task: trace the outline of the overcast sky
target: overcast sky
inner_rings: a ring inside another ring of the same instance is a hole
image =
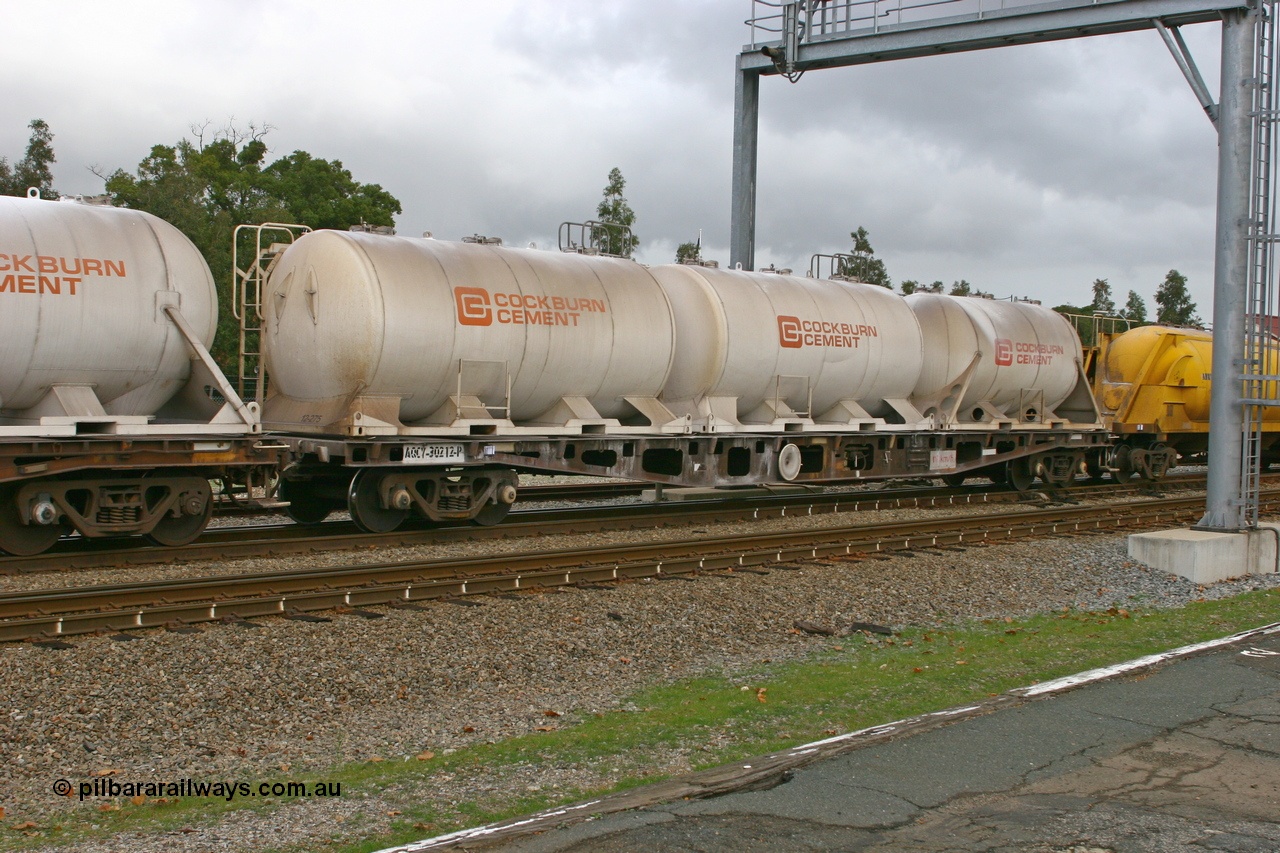
[[[622,169],[645,263],[670,262],[676,245],[702,232],[705,256],[728,262],[734,59],[748,38],[749,0],[525,0],[518,2],[228,2],[44,1],[6,5],[0,155],[20,159],[32,118],[44,118],[55,134],[55,186],[66,194],[102,192],[93,170],[134,169],[152,145],[191,136],[191,125],[270,125],[271,160],[297,149],[344,163],[358,181],[379,183],[403,202],[398,233],[454,239],[474,233],[502,236],[508,245],[554,246],[558,223],[592,217],[611,167]],[[850,230],[863,225],[894,280],[967,280],[982,290],[1059,302],[1087,303],[1094,278],[1109,278],[1119,304],[1131,288],[1149,300],[1170,267],[1185,273],[1203,318],[1211,316],[1216,135],[1157,34],[1145,32],[809,73],[795,86],[773,76],[762,81],[756,263],[807,269],[810,253],[848,251]],[[1184,33],[1212,91],[1217,92],[1219,26],[1188,27]]]

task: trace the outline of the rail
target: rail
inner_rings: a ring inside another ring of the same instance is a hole
[[[1200,497],[1182,497],[1085,507],[1041,509],[739,536],[445,560],[421,560],[228,576],[24,592],[0,596],[0,641],[157,627],[380,605],[399,605],[492,592],[517,592],[574,584],[604,584],[644,578],[665,579],[712,573],[765,572],[797,560],[860,559],[897,550],[978,545],[1024,538],[1116,530],[1195,517],[1203,505]],[[1272,491],[1267,502],[1273,506],[1280,496]]]
[[[988,485],[910,487],[867,491],[790,486],[771,494],[732,495],[693,501],[670,501],[600,505],[600,501],[635,496],[654,485],[646,483],[604,484],[605,494],[582,492],[583,487],[529,487],[521,490],[521,501],[597,501],[593,506],[516,509],[502,525],[487,527],[464,523],[453,525],[408,525],[389,533],[372,534],[357,531],[352,523],[338,519],[315,525],[288,524],[211,528],[197,541],[181,548],[164,548],[130,538],[103,540],[68,539],[48,552],[31,557],[0,556],[0,575],[8,575],[258,556],[267,552],[278,555],[372,548],[407,547],[486,538],[509,538],[650,527],[670,527],[804,515],[912,509],[928,509],[1026,501],[1026,496],[1006,488]],[[1053,492],[1065,500],[1104,496],[1138,496],[1157,486],[1162,492],[1205,488],[1204,474],[1166,476],[1157,484],[1135,482],[1127,485],[1082,483]],[[1280,485],[1276,478],[1268,477],[1266,482]]]
[[[390,533],[359,533],[351,522],[336,520],[317,525],[282,524],[210,529],[198,541],[179,548],[164,548],[133,539],[97,540],[69,539],[53,550],[31,557],[0,556],[0,574],[11,574],[257,556],[265,552],[276,554],[413,546],[491,538],[508,538],[625,529],[641,524],[646,527],[686,526],[717,521],[737,521],[789,516],[1022,501],[1020,493],[981,486],[957,492],[953,487],[918,487],[884,490],[871,494],[846,490],[830,491],[794,486],[783,492],[687,501],[673,501],[514,510],[502,525],[485,527],[470,524],[406,525]],[[637,495],[653,483],[611,484],[606,496],[573,495],[573,490],[521,489],[521,501],[603,500]]]

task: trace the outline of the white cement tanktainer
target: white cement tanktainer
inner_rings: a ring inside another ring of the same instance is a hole
[[[92,407],[94,396],[109,416],[153,416],[186,382],[191,372],[190,349],[163,306],[177,306],[206,348],[212,341],[217,325],[216,291],[208,267],[196,247],[176,228],[144,212],[74,202],[0,196],[0,422],[26,421],[32,408],[47,412],[51,388],[76,389],[88,396],[70,395]]]
[[[687,265],[668,265],[653,268],[676,312],[676,359],[662,400],[677,413],[764,425],[807,414],[813,420],[833,424],[894,415],[893,401],[905,401],[917,383],[923,359],[921,329],[903,299],[884,288],[871,285]]]
[[[960,421],[982,421],[1003,415],[1019,420],[1034,420],[1045,416],[1070,396],[1079,379],[1080,340],[1068,320],[1050,309],[1030,303],[1002,301],[973,297],[914,293],[905,300],[918,319],[928,345],[916,393],[919,400],[939,392],[964,374],[978,355],[978,359],[957,409]],[[984,402],[996,407],[998,413],[981,409]]]
[[[454,396],[481,401],[495,419],[505,419],[506,382],[510,379],[509,418],[515,423],[537,423],[574,414],[577,401],[590,403],[586,417],[621,418],[636,414],[625,398],[657,398],[670,368],[674,349],[674,320],[664,293],[647,269],[634,261],[477,244],[337,231],[319,231],[302,236],[283,253],[272,270],[264,300],[263,349],[273,396],[265,404],[264,422],[334,426],[352,399],[391,401],[389,417],[403,424],[447,425],[469,417],[482,420],[486,413],[460,410]]]

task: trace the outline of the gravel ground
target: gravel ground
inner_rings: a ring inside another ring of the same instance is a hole
[[[484,599],[479,607],[436,602],[417,609],[377,609],[382,619],[332,613],[330,623],[264,619],[257,628],[211,624],[190,635],[151,630],[128,642],[98,636],[76,639],[64,651],[22,644],[0,646],[0,760],[7,769],[0,790],[4,826],[38,834],[73,811],[92,816],[102,803],[53,796],[50,785],[61,777],[76,785],[110,769],[121,780],[324,778],[324,769],[338,762],[407,759],[516,735],[622,707],[629,693],[656,682],[707,673],[749,672],[763,661],[798,658],[832,641],[793,632],[797,619],[837,626],[862,621],[902,627],[1074,607],[1168,607],[1280,584],[1276,574],[1203,587],[1127,560],[1124,536],[1096,535],[921,554],[867,562],[799,564],[800,570],[682,582],[637,581],[611,590],[570,590]],[[301,851],[341,838],[357,839],[390,825],[391,802],[357,795],[297,802],[268,815],[239,811],[210,826],[159,836],[120,836],[58,850],[206,851],[295,845]],[[529,766],[499,780],[483,774],[434,777],[412,792],[416,799],[459,804],[487,790],[519,791],[601,785],[631,771],[608,762],[593,767]],[[687,749],[642,756],[654,773],[680,773],[692,765]]]

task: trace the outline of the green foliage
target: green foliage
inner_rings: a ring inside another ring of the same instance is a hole
[[[133,173],[118,169],[104,179],[115,204],[152,213],[178,228],[199,248],[208,263],[219,291],[219,329],[212,353],[226,372],[234,374],[239,327],[231,311],[232,237],[236,225],[273,221],[301,224],[316,228],[345,228],[357,224],[392,225],[394,215],[401,212],[400,203],[377,184],[358,184],[340,162],[317,159],[299,150],[263,168],[268,150],[263,138],[270,129],[251,127],[245,132],[230,127],[205,142],[202,129],[194,129],[196,140],[183,139],[175,145],[155,145]]]
[[[53,135],[45,121],[34,118],[28,125],[31,131],[24,157],[11,167],[7,159],[0,156],[0,195],[26,196],[29,188],[37,188],[42,198],[55,200],[58,196],[52,185],[51,164],[57,161],[52,145]]]
[[[1107,279],[1096,279],[1092,284],[1093,296],[1090,308],[1092,313],[1099,313],[1111,316],[1116,315],[1116,306],[1112,297],[1111,289]]]
[[[909,295],[917,291],[922,289],[918,281],[914,280],[903,280],[900,284],[901,291],[905,295]]]
[[[1143,299],[1136,291],[1130,290],[1128,296],[1122,315],[1129,320],[1134,326],[1148,324],[1148,319],[1147,308]]]
[[[626,183],[619,168],[613,167],[608,176],[608,182],[603,191],[603,198],[597,209],[597,220],[604,223],[622,226],[629,230],[633,227],[636,216],[623,194]],[[599,228],[592,234],[597,244],[605,253],[630,258],[639,243],[639,237],[622,229]]]
[[[927,286],[921,288],[923,291],[938,294],[943,294],[945,286],[941,280],[936,280]]]
[[[283,201],[289,213],[290,221],[310,226],[314,229],[325,228],[344,229],[360,223],[378,226],[393,226],[393,215],[401,213],[400,202],[378,184],[359,184],[340,162],[313,158],[308,152],[297,151],[274,162],[263,171],[263,188],[271,195]]]
[[[872,284],[892,289],[892,282],[887,272],[884,262],[874,256],[874,250],[869,241],[869,232],[860,225],[856,231],[851,232],[850,236],[853,243],[853,249],[849,258],[842,260],[837,271],[838,274],[863,283]]]
[[[966,296],[972,293],[971,284],[966,280],[962,279],[954,282],[949,292],[949,295],[958,296]]]
[[[850,236],[853,243],[853,254],[861,254],[870,255],[874,254],[874,250],[869,241],[869,233],[863,226],[859,226]]]
[[[1196,312],[1196,304],[1191,300],[1187,287],[1187,278],[1173,268],[1166,276],[1164,282],[1159,286],[1155,298],[1157,306],[1157,322],[1165,325],[1188,326],[1199,326],[1203,323]]]
[[[1090,304],[1082,306],[1064,304],[1053,307],[1054,311],[1069,316],[1081,339],[1082,345],[1089,346],[1097,344],[1099,334],[1117,334],[1133,326],[1145,324],[1147,317],[1145,303],[1135,291],[1129,290],[1127,301],[1123,309],[1116,309],[1108,279],[1095,279],[1092,286],[1093,296]],[[1129,325],[1120,320],[1105,318],[1123,318],[1129,320]]]
[[[701,254],[700,241],[696,242],[686,242],[681,244],[677,247],[675,259],[675,263],[694,262],[700,262],[702,259]]]

